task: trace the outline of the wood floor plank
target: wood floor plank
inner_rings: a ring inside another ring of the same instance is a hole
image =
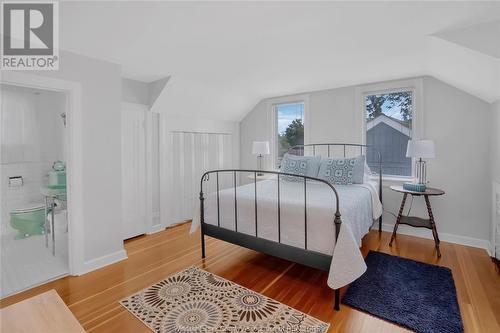
[[[118,303],[122,299],[143,289],[185,268],[194,265],[277,300],[331,324],[330,332],[409,332],[391,323],[343,305],[340,312],[333,310],[333,291],[326,286],[327,273],[266,255],[207,237],[207,259],[200,259],[199,234],[189,235],[189,224],[184,224],[154,234],[135,238],[125,242],[128,259],[82,276],[63,278],[1,300],[0,308],[52,289],[56,290],[87,332],[149,332],[148,328]],[[457,293],[466,332],[500,332],[500,273],[484,250],[441,242],[442,259],[437,258],[432,240],[399,235],[392,247],[388,246],[391,233],[371,231],[363,240],[362,254],[366,255],[372,250],[448,267],[452,270],[457,289]]]

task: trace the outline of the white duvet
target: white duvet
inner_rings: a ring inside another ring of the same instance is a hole
[[[335,227],[334,223],[335,199],[333,191],[326,184],[312,181],[308,182],[306,191],[307,207],[304,207],[304,182],[286,181],[282,179],[280,183],[280,242],[305,249],[305,215],[307,209],[307,249],[332,255],[332,263],[329,274],[328,285],[335,289],[343,286],[357,279],[367,269],[359,249],[363,237],[369,230],[373,223],[382,213],[382,207],[378,195],[376,181],[357,185],[335,186],[338,193],[342,223],[338,243],[335,245]],[[273,241],[278,241],[278,188],[276,179],[257,182],[257,235],[255,217],[255,183],[236,187],[236,195],[237,209],[235,213],[235,189],[232,187],[219,191],[219,215],[217,211],[217,193],[205,194],[205,223],[216,225],[232,230],[236,230],[235,219],[237,215],[237,231]],[[199,208],[196,208],[190,232],[195,231],[199,225]]]

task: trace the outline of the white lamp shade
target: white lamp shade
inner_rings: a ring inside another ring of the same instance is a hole
[[[261,155],[269,155],[270,153],[269,141],[254,141],[253,143],[252,150],[252,154]]]
[[[435,148],[433,140],[409,140],[408,143],[406,157],[419,158],[435,158]]]

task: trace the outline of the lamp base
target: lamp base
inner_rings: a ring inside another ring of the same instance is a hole
[[[427,182],[426,177],[426,162],[421,159],[423,158],[418,158],[420,159],[415,162],[416,177],[418,181],[418,184],[423,184],[424,186]]]
[[[263,156],[264,155],[260,154],[257,156],[258,164],[258,170],[261,171],[262,169],[262,162]],[[258,176],[262,176],[263,174],[262,172],[258,172],[257,175]]]

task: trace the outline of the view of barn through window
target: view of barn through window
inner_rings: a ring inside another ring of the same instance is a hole
[[[277,167],[279,167],[283,156],[288,150],[291,147],[304,144],[304,125],[303,121],[304,113],[304,102],[298,102],[299,103],[276,104],[275,109],[277,120]]]
[[[369,95],[365,95],[366,128],[366,144],[374,147],[376,149],[368,149],[367,156],[367,163],[373,171],[378,172],[378,156],[374,151],[379,151],[382,155],[382,172],[384,175],[403,176],[412,176],[412,164],[411,159],[406,157],[406,150],[408,141],[412,136],[413,106],[413,96],[412,91],[398,91],[396,92]]]

